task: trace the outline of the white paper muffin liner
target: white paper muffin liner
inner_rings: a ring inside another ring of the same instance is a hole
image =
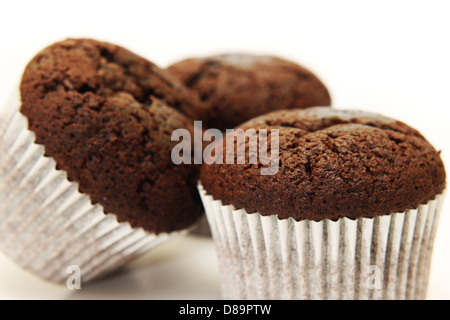
[[[65,283],[70,275],[66,269],[70,266],[77,266],[81,272],[81,281],[86,282],[115,269],[121,266],[171,238],[188,233],[188,229],[169,233],[154,234],[145,231],[141,228],[133,228],[127,223],[119,223],[114,214],[104,214],[102,205],[92,205],[89,196],[78,192],[78,183],[68,181],[65,171],[56,170],[56,163],[52,158],[44,156],[44,147],[35,143],[35,134],[27,128],[27,120],[18,110],[20,106],[19,95],[16,91],[0,111],[0,250],[22,267],[41,277],[57,283]]]
[[[439,195],[434,199],[416,209],[373,218],[361,218],[354,220],[343,218],[336,221],[328,220],[317,222],[306,220],[297,222],[292,218],[281,220],[276,216],[263,216],[257,212],[249,214],[243,209],[237,210],[231,205],[223,205],[220,200],[214,200],[199,183],[198,188],[202,199],[217,251],[222,281],[222,291],[224,299],[343,299],[351,300],[380,299],[426,299],[431,256],[443,195]]]

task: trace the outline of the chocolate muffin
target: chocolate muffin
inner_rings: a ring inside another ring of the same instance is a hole
[[[36,142],[45,146],[46,155],[55,159],[59,169],[66,171],[69,180],[78,182],[80,192],[88,194],[94,203],[99,203],[104,207],[105,213],[114,213],[119,220],[155,233],[168,232],[185,228],[191,225],[201,216],[202,210],[194,189],[198,170],[194,165],[174,166],[171,160],[171,132],[179,127],[193,130],[193,124],[185,115],[196,117],[195,100],[183,86],[154,64],[118,46],[89,39],[69,39],[55,44],[45,49],[34,57],[25,70],[21,86],[22,105],[21,111],[28,119],[29,127],[36,135]]]
[[[0,142],[0,250],[20,266],[41,278],[73,288],[113,271],[170,239],[187,234],[204,213],[196,187],[200,166],[187,164],[175,165],[171,160],[172,149],[179,142],[171,140],[174,129],[183,129],[194,135],[193,121],[188,117],[196,118],[201,108],[195,105],[196,98],[178,81],[152,63],[118,46],[89,39],[69,39],[52,45],[41,51],[30,61],[23,74],[22,82],[0,114]]]
[[[420,299],[425,297],[434,238],[446,181],[445,170],[438,151],[416,130],[401,122],[376,114],[351,110],[336,110],[323,108],[316,108],[276,111],[253,119],[239,126],[245,132],[250,132],[247,139],[236,140],[230,133],[223,142],[223,155],[218,151],[214,158],[230,155],[234,156],[234,163],[204,163],[201,168],[199,188],[217,248],[224,278],[224,295],[229,299]],[[261,137],[267,137],[269,151],[276,152],[275,142],[278,147],[277,170],[271,175],[261,175],[262,161],[250,163],[252,146],[262,147]],[[236,164],[239,147],[246,151],[246,163]],[[374,269],[377,282],[372,283]],[[227,141],[230,137],[233,142],[227,146]]]
[[[303,110],[286,110],[273,112],[249,121],[237,127],[244,130],[251,129],[279,129],[280,167],[276,175],[261,175],[259,165],[212,164],[202,166],[201,179],[204,188],[212,195],[226,204],[231,204],[238,208],[244,208],[249,212],[258,212],[264,215],[278,215],[280,219],[291,217],[298,221],[306,219],[317,221],[328,219],[370,217],[413,209],[430,200],[443,191],[445,184],[445,170],[438,153],[419,132],[403,123],[379,115],[357,111],[334,110],[329,108],[311,108]]]
[[[316,106],[329,106],[331,102],[327,88],[313,73],[295,63],[276,57],[245,54],[224,54],[202,58],[191,58],[176,63],[166,68],[170,73],[197,94],[198,99],[203,105],[204,115],[201,119],[207,127],[223,130],[233,128],[239,124],[252,118],[278,109],[301,108]]]

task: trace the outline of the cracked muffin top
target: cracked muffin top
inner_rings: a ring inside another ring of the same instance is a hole
[[[196,190],[196,183],[199,167],[192,165],[175,166],[171,159],[171,150],[176,143],[171,141],[171,135],[174,129],[183,128],[193,131],[193,122],[184,115],[195,116],[194,100],[183,86],[152,63],[118,46],[89,39],[70,39],[52,45],[35,56],[27,66],[22,78],[21,89],[22,104],[21,111],[27,118],[29,127],[36,135],[36,142],[45,146],[46,156],[52,157],[57,162],[57,168],[66,171],[69,180],[78,182],[80,192],[88,194],[93,202],[101,204],[105,212],[115,214],[120,222],[128,222],[134,227],[140,227],[155,233],[175,231],[185,228],[196,222],[203,212]]]
[[[328,219],[336,220],[342,217],[354,219],[361,217],[373,217],[417,208],[421,204],[433,199],[445,188],[445,170],[439,154],[418,131],[401,122],[377,114],[350,110],[336,110],[321,107],[298,110],[289,110],[277,111],[255,118],[238,127],[244,130],[253,129],[258,132],[262,129],[278,129],[279,139],[279,171],[273,175],[260,175],[261,163],[249,164],[202,164],[200,176],[201,182],[206,191],[216,199],[220,199],[226,205],[230,204],[237,208],[245,208],[249,213],[258,212],[263,215],[278,215],[279,219],[293,218],[298,221],[307,219],[317,221]],[[250,142],[250,138],[245,144],[248,152]],[[228,151],[224,140],[224,152]]]
[[[254,117],[279,109],[300,108],[315,106],[329,106],[331,102],[330,96],[326,87],[312,72],[293,62],[271,56],[262,56],[246,54],[225,54],[202,58],[193,58],[184,60],[171,65],[167,69],[170,73],[197,94],[198,99],[203,105],[204,115],[202,119],[208,128],[217,128],[221,130],[230,129]]]

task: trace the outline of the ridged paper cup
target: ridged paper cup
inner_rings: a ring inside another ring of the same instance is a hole
[[[434,199],[414,210],[371,218],[325,220],[318,222],[306,220],[297,222],[292,218],[281,220],[276,216],[263,216],[258,213],[248,213],[243,209],[237,210],[231,205],[223,205],[220,200],[214,200],[199,183],[198,188],[205,208],[206,214],[216,246],[222,279],[222,290],[224,299],[389,299],[426,299],[431,256],[443,196],[439,195]]]
[[[133,228],[127,223],[119,223],[114,214],[105,214],[101,205],[92,205],[89,196],[78,192],[78,183],[68,181],[65,171],[57,170],[55,160],[44,156],[44,147],[35,143],[35,134],[27,128],[27,119],[19,112],[20,102],[19,95],[17,91],[0,111],[0,250],[22,267],[41,277],[57,283],[64,283],[70,275],[68,268],[74,266],[78,267],[81,273],[81,281],[86,282],[121,266],[171,238],[185,234],[188,230],[157,234],[150,233],[140,228]]]

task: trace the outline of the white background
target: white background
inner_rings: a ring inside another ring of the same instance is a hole
[[[16,87],[26,63],[40,50],[53,42],[70,37],[87,37],[119,44],[147,58],[163,67],[182,58],[226,52],[243,52],[278,55],[295,61],[314,71],[329,88],[335,108],[357,108],[380,113],[401,120],[418,129],[442,154],[446,167],[450,169],[450,96],[450,1],[423,1],[256,1],[90,1],[0,1],[0,103],[4,102],[10,91]],[[189,237],[166,244],[147,254],[113,276],[99,281],[76,292],[46,283],[23,271],[0,254],[0,299],[35,298],[45,299],[74,298],[215,299],[220,297],[219,278],[213,244],[207,239]],[[450,206],[445,205],[436,240],[429,292],[430,299],[450,299]]]

